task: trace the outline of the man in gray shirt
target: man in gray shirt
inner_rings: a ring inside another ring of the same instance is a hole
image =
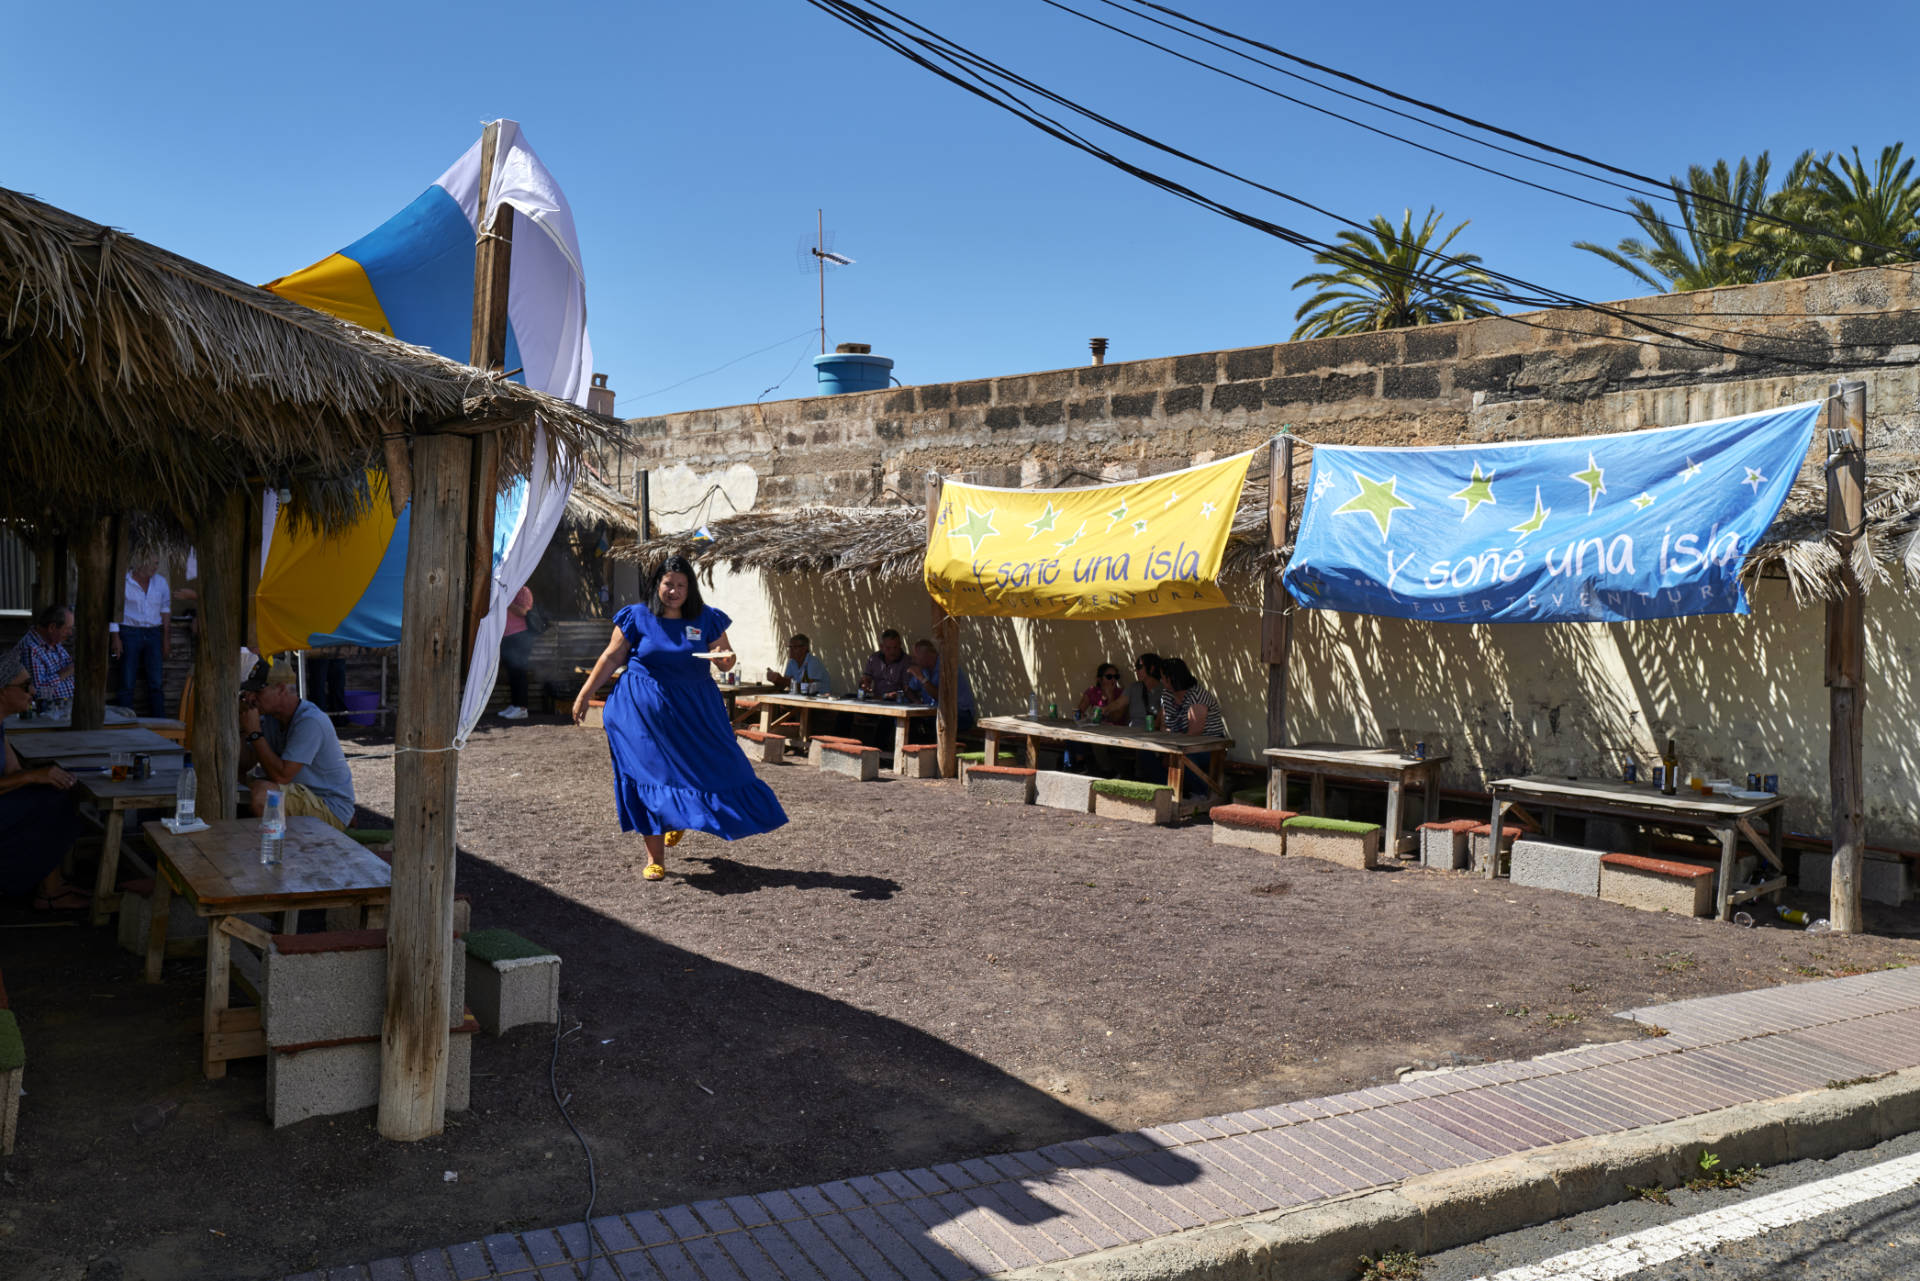
[[[312,815],[344,831],[355,813],[353,781],[330,718],[314,704],[298,697],[293,669],[284,663],[270,665],[262,658],[242,684],[241,730],[243,737],[241,760],[243,778],[255,764],[263,777],[248,779],[252,813],[263,813],[265,793],[274,786],[282,792],[285,816]]]

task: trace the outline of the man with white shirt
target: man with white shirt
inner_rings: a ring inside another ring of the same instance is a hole
[[[144,553],[126,575],[123,617],[112,643],[113,655],[120,660],[120,679],[116,705],[133,708],[135,681],[143,675],[147,683],[149,716],[166,717],[163,662],[170,649],[171,594],[167,580],[158,573],[158,557]]]

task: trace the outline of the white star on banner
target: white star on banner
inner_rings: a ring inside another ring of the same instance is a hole
[[[1685,468],[1677,474],[1679,479],[1684,483],[1690,482],[1690,480],[1701,472],[1701,467],[1689,457]]]
[[[1656,500],[1650,493],[1643,492],[1630,502],[1637,509],[1643,511],[1648,507],[1654,504]]]
[[[1203,519],[1210,519],[1217,509],[1216,503],[1209,501],[1202,504],[1200,513]]]
[[[1321,497],[1336,484],[1331,474],[1323,474],[1315,483],[1313,489],[1313,497],[1317,499]]]
[[[1180,500],[1181,496],[1175,491],[1170,491],[1171,495],[1163,505],[1163,510],[1169,508],[1176,502]]]
[[[1136,538],[1148,530],[1148,522],[1144,519],[1136,519],[1131,525]]]
[[[1756,469],[1745,467],[1746,476],[1742,483],[1750,487],[1756,495],[1760,485],[1769,479]]]

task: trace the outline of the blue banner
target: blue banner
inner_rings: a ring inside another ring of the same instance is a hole
[[[1590,622],[1749,612],[1737,575],[1743,558],[1771,525],[1799,473],[1821,402],[1687,426],[1599,436],[1435,448],[1315,446],[1308,498],[1284,582],[1295,601],[1309,607],[1406,618],[1461,622]]]

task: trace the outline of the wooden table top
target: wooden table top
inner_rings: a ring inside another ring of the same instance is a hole
[[[978,719],[976,727],[984,731],[1164,753],[1169,755],[1228,749],[1234,744],[1230,737],[1146,730],[1088,722],[1020,716],[997,716]]]
[[[42,761],[104,755],[117,752],[179,753],[181,746],[147,729],[132,725],[122,727],[83,731],[55,730],[23,736],[16,741],[9,735],[9,741],[20,759]]]
[[[744,681],[737,685],[729,685],[716,681],[716,686],[725,697],[752,696],[778,692],[774,686],[769,683]]]
[[[760,703],[806,709],[818,708],[895,718],[910,718],[936,715],[937,709],[930,705],[855,699],[843,696],[808,696],[775,693],[759,695]]]
[[[1728,819],[1754,816],[1784,804],[1787,798],[1776,793],[1761,798],[1741,798],[1720,794],[1701,795],[1685,788],[1668,797],[1650,783],[1629,784],[1619,780],[1557,778],[1550,776],[1524,776],[1493,780],[1489,789],[1513,797],[1555,802],[1573,809],[1585,804],[1635,808],[1682,817]]]
[[[29,714],[8,716],[2,723],[7,734],[43,732],[53,730],[66,730],[71,726],[71,713],[59,716],[49,715],[36,716]],[[135,724],[138,720],[132,712],[110,707],[105,710],[104,724],[109,727]]]
[[[176,800],[179,770],[156,770],[151,778],[142,780],[129,779],[116,781],[105,775],[82,775],[77,778],[74,791],[102,806],[115,809],[126,809],[171,807]]]
[[[314,899],[337,903],[382,904],[389,899],[391,876],[390,866],[366,848],[317,817],[299,816],[288,819],[281,864],[271,868],[259,863],[259,819],[215,820],[207,830],[177,836],[158,821],[145,822],[142,829],[185,888],[201,915],[280,911]]]
[[[1316,765],[1345,765],[1392,771],[1435,765],[1451,759],[1446,755],[1431,755],[1419,758],[1394,750],[1376,747],[1325,742],[1315,742],[1286,747],[1264,749],[1263,757],[1278,764],[1297,764],[1307,768]]]

